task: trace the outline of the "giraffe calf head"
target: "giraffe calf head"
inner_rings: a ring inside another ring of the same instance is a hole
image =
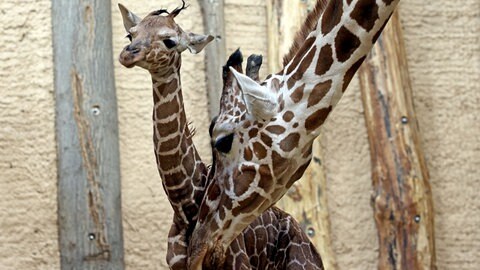
[[[120,63],[129,68],[136,66],[141,67],[153,72],[168,68],[176,63],[179,54],[188,49],[190,52],[195,54],[199,52],[210,42],[214,39],[211,35],[201,35],[185,32],[180,26],[175,23],[174,19],[181,11],[185,9],[185,4],[183,1],[183,6],[170,12],[163,9],[152,12],[142,19],[119,3],[119,8],[121,12],[125,29],[130,43],[122,51],[119,58]]]

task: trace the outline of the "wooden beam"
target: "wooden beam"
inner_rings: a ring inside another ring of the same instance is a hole
[[[396,12],[366,61],[359,71],[363,101],[370,145],[372,164],[372,178],[374,191],[372,199],[379,240],[379,269],[435,269],[434,216],[431,190],[429,182],[429,176],[422,149],[419,129],[415,113],[400,20]]]
[[[322,157],[321,148],[319,144],[320,139],[317,139],[314,144],[313,151],[313,161],[305,173],[302,179],[296,182],[283,198],[276,205],[292,215],[302,226],[313,242],[322,257],[325,269],[330,270],[338,269],[335,257],[335,255],[331,247],[331,237],[329,216],[327,204],[325,172],[321,161]],[[307,1],[303,0],[267,0],[268,34],[268,64],[270,73],[274,73],[281,70],[283,57],[288,51],[294,39],[296,33],[300,28],[308,14],[309,10],[313,9],[316,1],[312,0]]]
[[[215,37],[215,40],[210,43],[205,49],[207,85],[207,93],[209,104],[209,114],[211,118],[217,116],[219,112],[220,95],[223,87],[222,76],[222,68],[226,61],[226,52],[224,10],[224,0],[198,0],[202,11],[205,31],[209,34]]]
[[[90,0],[52,0],[52,14],[55,79],[57,150],[58,160],[58,212],[59,240],[62,269],[124,269],[121,207],[118,129],[117,110],[113,68],[113,60],[110,1]]]

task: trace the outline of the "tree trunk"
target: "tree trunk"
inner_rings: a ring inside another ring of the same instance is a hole
[[[124,269],[122,226],[117,108],[113,69],[111,30],[111,16],[110,1],[85,0],[81,1],[75,0],[66,1],[54,0],[52,4],[52,13],[55,78],[57,152],[58,160],[58,209],[59,243],[62,269]]]
[[[422,149],[420,135],[417,120],[415,114],[400,21],[397,13],[395,13],[365,62],[359,70],[361,88],[371,152],[372,166],[373,195],[372,200],[379,241],[379,269],[402,269],[406,270],[419,269],[435,269],[434,216],[431,190],[429,182],[429,176]]]
[[[331,241],[330,224],[327,203],[325,174],[321,160],[322,156],[319,137],[314,143],[313,152],[313,161],[301,179],[295,183],[287,193],[276,205],[291,214],[302,226],[318,250],[322,258],[325,269],[330,270],[337,269],[337,266],[334,253],[331,247]],[[316,1],[312,0],[307,1],[301,0],[267,0],[268,34],[269,47],[268,54],[268,64],[270,73],[278,72],[282,67],[283,56],[287,53],[294,39],[296,33],[301,27],[308,13],[314,6]]]

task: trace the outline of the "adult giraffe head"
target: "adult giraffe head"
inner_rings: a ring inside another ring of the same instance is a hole
[[[202,35],[186,32],[176,23],[174,19],[181,11],[186,9],[184,0],[182,7],[177,8],[170,12],[165,9],[163,9],[152,12],[142,19],[129,10],[121,4],[118,4],[122,15],[124,27],[127,32],[127,37],[131,43],[124,48],[119,57],[120,63],[129,68],[136,66],[144,68],[150,71],[158,72],[167,69],[173,65],[173,59],[177,59],[182,52],[188,49],[190,52],[195,54],[199,52],[210,42],[214,39],[211,35]]]

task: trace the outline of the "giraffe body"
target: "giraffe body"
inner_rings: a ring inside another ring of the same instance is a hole
[[[260,83],[242,74],[241,68],[230,67],[233,77],[231,87],[225,88],[222,94],[220,114],[212,131],[212,140],[215,147],[216,165],[213,181],[209,183],[192,238],[189,249],[203,251],[189,256],[189,268],[194,269],[202,269],[205,256],[216,256],[215,250],[225,250],[242,231],[267,209],[279,200],[293,183],[302,176],[312,157],[312,143],[319,133],[320,127],[340,99],[355,73],[383,29],[399,0],[330,0],[316,22],[304,27],[311,31],[302,35],[301,41],[293,48],[285,62],[284,69],[276,74],[270,75],[264,82]]]

